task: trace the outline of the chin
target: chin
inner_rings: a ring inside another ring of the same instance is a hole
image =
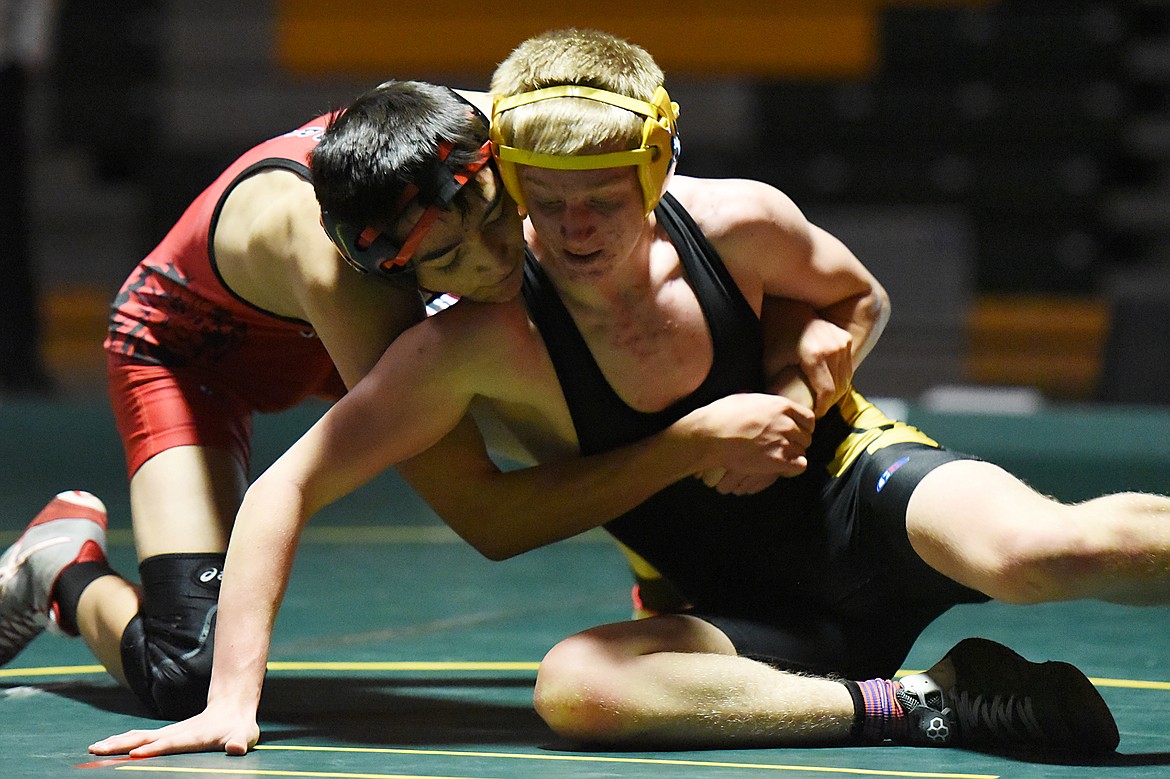
[[[500,303],[512,300],[519,294],[521,287],[521,283],[507,283],[487,289],[478,290],[473,299],[480,302],[489,303]]]

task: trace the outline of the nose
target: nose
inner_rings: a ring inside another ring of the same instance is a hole
[[[596,232],[596,223],[588,207],[575,204],[567,204],[562,212],[560,230],[562,237],[566,244],[571,245],[579,244],[588,240]]]

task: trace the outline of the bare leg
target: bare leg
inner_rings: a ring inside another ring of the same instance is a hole
[[[242,469],[230,455],[222,451],[203,447],[185,446],[167,450],[152,457],[135,474],[130,485],[135,542],[140,560],[160,554],[180,552],[225,552],[232,524],[247,485]]]
[[[692,747],[743,744],[780,745],[843,743],[850,735],[854,714],[853,699],[844,685],[831,680],[782,672],[738,655],[724,633],[708,623],[693,617],[673,615],[601,626],[570,637],[553,648],[542,662],[535,693],[536,710],[557,733],[569,739],[616,745],[645,744]]]
[[[623,747],[703,748],[835,745],[888,742],[911,745],[1007,748],[1020,747],[1038,752],[1100,754],[1113,751],[1118,746],[1119,732],[1105,702],[1082,672],[1064,662],[1033,663],[997,643],[978,638],[961,641],[926,673],[906,677],[901,684],[877,679],[852,686],[864,698],[865,724],[856,737],[852,731],[859,705],[845,684],[829,679],[790,674],[735,655],[727,637],[711,624],[688,616],[661,616],[593,628],[564,640],[548,653],[538,675],[535,699],[537,711],[558,734],[574,741]]]
[[[912,546],[925,561],[944,575],[997,599],[1018,604],[1089,598],[1132,605],[1170,603],[1170,498],[1129,492],[1111,495],[1070,506],[1041,495],[995,465],[974,461],[957,461],[942,466],[928,474],[912,495],[907,516],[907,529]]]
[[[118,576],[104,576],[92,582],[84,591],[78,603],[77,616],[77,626],[84,640],[95,657],[120,684],[126,685],[120,653],[121,636],[129,622],[141,607],[137,588],[126,580]]]
[[[164,451],[148,460],[135,474],[130,484],[134,533],[139,560],[162,554],[184,552],[225,552],[236,510],[246,485],[241,467],[227,453],[218,450],[187,446]],[[78,628],[93,654],[121,684],[126,684],[121,657],[121,638],[130,620],[139,612],[140,594],[134,585],[120,577],[106,576],[92,582],[82,593],[77,610]]]

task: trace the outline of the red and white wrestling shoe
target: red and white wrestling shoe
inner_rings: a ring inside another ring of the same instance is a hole
[[[101,556],[105,555],[107,518],[104,504],[89,492],[69,491],[58,494],[35,518],[20,537],[0,558],[0,667],[10,661],[47,627],[50,621],[50,596],[61,572],[71,564],[100,550]],[[87,545],[97,545],[97,550],[87,549]]]

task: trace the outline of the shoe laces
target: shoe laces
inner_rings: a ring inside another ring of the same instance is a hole
[[[44,616],[37,613],[32,612],[15,615],[0,621],[0,665],[4,664],[10,658],[9,654],[22,648],[33,638],[39,634],[44,626]]]
[[[953,700],[953,708],[959,721],[961,733],[978,738],[983,735],[989,735],[998,739],[1031,740],[1044,737],[1044,732],[1036,716],[1032,698],[1026,695],[1000,695],[988,696],[960,690]]]

